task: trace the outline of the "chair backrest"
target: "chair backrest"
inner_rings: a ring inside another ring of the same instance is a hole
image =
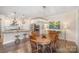
[[[36,40],[37,34],[36,32],[31,32],[31,39]]]
[[[49,39],[53,42],[56,42],[59,38],[58,39],[59,35],[59,32],[55,31],[48,30],[50,31],[48,31],[48,35]]]

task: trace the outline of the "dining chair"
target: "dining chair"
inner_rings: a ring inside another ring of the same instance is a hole
[[[50,31],[52,30],[48,31],[48,37],[51,41],[50,48],[51,48],[51,52],[54,52],[56,49],[56,41],[60,40],[59,39],[58,36],[59,38],[59,32],[55,31]]]
[[[37,41],[37,33],[35,32],[31,32],[30,40],[31,38],[30,42],[31,41],[32,52],[38,52],[38,45],[36,41]]]

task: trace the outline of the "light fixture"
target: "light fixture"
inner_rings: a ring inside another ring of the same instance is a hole
[[[42,12],[44,18],[46,16],[47,8],[46,6],[42,6]]]
[[[26,16],[22,15],[22,24],[26,24],[25,23],[24,17]]]
[[[41,6],[45,9],[47,7],[45,6]]]
[[[16,12],[12,13],[14,14],[14,17],[11,25],[17,25],[17,21],[15,15],[16,17]]]

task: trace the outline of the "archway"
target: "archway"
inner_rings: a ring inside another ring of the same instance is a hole
[[[37,18],[32,18],[31,21],[31,30],[33,31],[37,31],[41,34],[46,34],[46,30],[48,29],[48,24],[49,22],[47,21],[49,20],[41,17],[35,17]]]

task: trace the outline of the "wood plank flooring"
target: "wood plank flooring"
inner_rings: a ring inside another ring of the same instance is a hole
[[[5,46],[1,45],[0,48],[0,53],[31,53],[32,52],[31,49],[30,41],[28,40],[29,41],[22,42],[18,45],[17,46],[14,42],[4,45]]]

